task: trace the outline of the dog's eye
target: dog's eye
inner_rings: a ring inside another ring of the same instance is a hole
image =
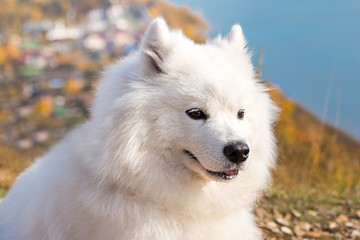
[[[244,109],[240,109],[237,114],[237,116],[239,119],[243,119],[245,114],[245,110]]]
[[[205,119],[205,121],[208,117],[201,109],[197,108],[194,108],[187,110],[186,113],[189,117],[195,120]]]

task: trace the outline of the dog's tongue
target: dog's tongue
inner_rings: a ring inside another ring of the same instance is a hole
[[[235,169],[233,170],[224,171],[225,174],[226,172],[226,174],[231,176],[232,175],[237,175],[239,171],[240,170]]]

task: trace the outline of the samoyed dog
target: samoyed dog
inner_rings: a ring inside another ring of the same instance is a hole
[[[228,36],[216,38],[204,44],[196,44],[187,38],[179,31],[170,30],[163,19],[158,18],[151,23],[144,36],[139,50],[107,69],[103,74],[92,109],[92,119],[72,132],[32,166],[19,176],[16,182],[0,206],[0,240],[93,240],[150,239],[170,240],[181,239],[260,239],[261,235],[256,225],[252,211],[253,204],[260,192],[266,187],[275,158],[275,148],[272,124],[278,111],[269,97],[266,86],[256,79],[241,27],[237,25],[233,26]]]

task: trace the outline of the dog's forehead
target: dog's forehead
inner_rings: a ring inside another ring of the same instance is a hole
[[[190,74],[198,75],[202,76],[208,80],[224,84],[228,83],[235,84],[241,84],[241,80],[247,78],[253,78],[253,68],[250,57],[246,52],[239,52],[231,48],[210,44],[203,44],[199,45],[195,44],[182,47],[177,47],[174,52],[171,65],[177,68],[177,72],[182,72],[189,75]]]
[[[187,48],[177,49],[174,53],[170,67],[173,67],[174,77],[176,80],[181,82],[184,90],[191,93],[198,92],[202,97],[205,93],[208,100],[222,101],[225,105],[225,101],[236,102],[244,102],[248,94],[254,87],[255,82],[254,77],[253,67],[248,56],[243,53],[238,54],[231,49],[223,48],[219,46],[209,45],[194,45]]]

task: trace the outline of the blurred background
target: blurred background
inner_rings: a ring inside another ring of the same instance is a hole
[[[360,117],[360,43],[360,2],[356,0],[340,1],[329,0],[309,1],[292,1],[228,0],[224,1],[156,0],[31,0],[2,0],[0,11],[0,198],[4,196],[18,174],[66,134],[70,130],[90,117],[89,108],[94,95],[94,88],[102,68],[137,49],[141,37],[148,23],[156,16],[163,16],[172,27],[182,29],[185,35],[199,43],[205,42],[206,38],[227,33],[233,24],[240,23],[248,40],[258,78],[264,79],[271,89],[271,96],[283,110],[275,127],[279,149],[279,163],[273,174],[273,183],[259,203],[257,214],[266,238],[321,238],[325,239],[360,238],[360,125],[357,121]]]

